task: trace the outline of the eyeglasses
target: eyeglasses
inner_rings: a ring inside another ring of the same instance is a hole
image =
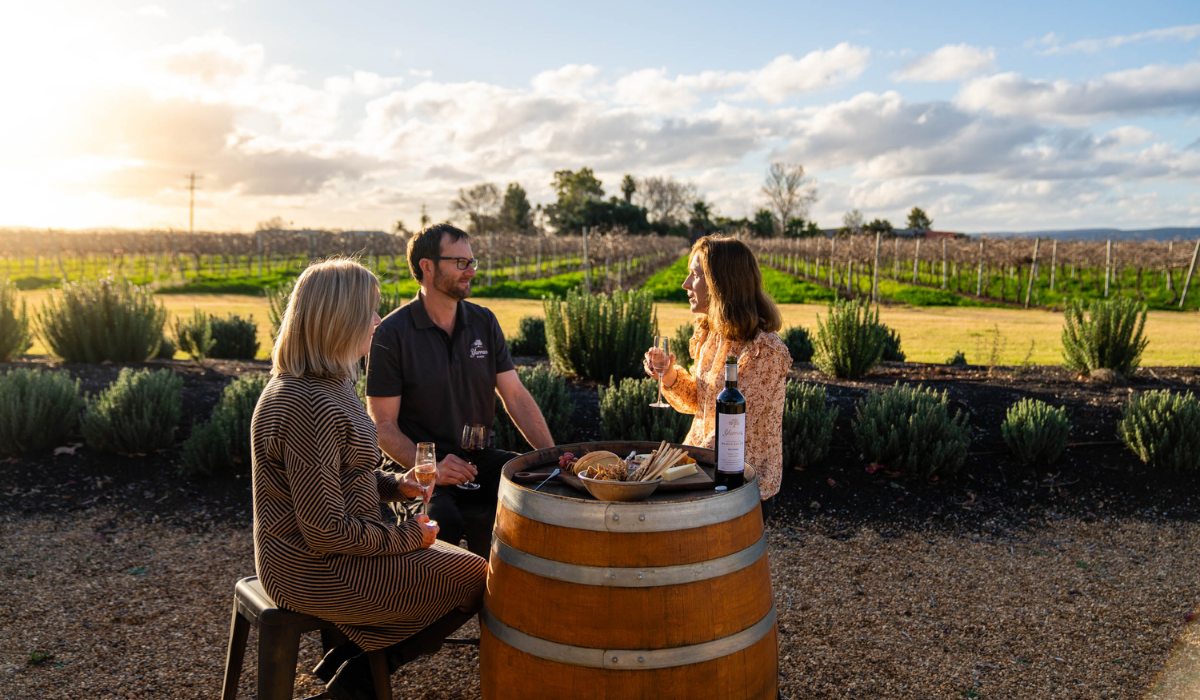
[[[455,261],[458,270],[465,270],[469,267],[477,270],[479,265],[479,260],[475,258],[452,257],[446,256],[431,256],[431,259],[438,260],[450,260]]]

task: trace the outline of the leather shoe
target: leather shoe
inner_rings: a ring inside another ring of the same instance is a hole
[[[345,662],[364,652],[357,644],[351,641],[347,641],[334,647],[327,653],[319,664],[313,669],[313,673],[324,683],[329,683],[339,669]]]

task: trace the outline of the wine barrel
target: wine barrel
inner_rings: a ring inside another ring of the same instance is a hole
[[[778,640],[776,618],[757,479],[748,465],[745,485],[728,491],[656,492],[647,502],[602,503],[553,481],[536,492],[511,480],[513,473],[547,467],[563,454],[605,449],[621,455],[655,449],[654,443],[619,442],[561,446],[529,453],[511,461],[503,469],[484,608],[481,614],[480,674],[484,700],[554,699],[775,699],[777,694]],[[716,461],[712,450],[685,447],[700,464]]]

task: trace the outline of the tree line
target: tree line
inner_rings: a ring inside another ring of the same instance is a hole
[[[720,231],[766,237],[783,236],[795,238],[820,235],[823,231],[807,217],[819,194],[815,183],[801,164],[778,162],[770,164],[760,190],[760,207],[753,215],[739,218],[719,215],[714,204],[703,196],[694,184],[666,176],[637,177],[626,173],[619,185],[619,194],[607,196],[602,182],[591,168],[555,171],[552,184],[556,199],[548,204],[531,204],[526,190],[517,182],[509,183],[503,190],[495,183],[487,182],[460,189],[449,207],[451,219],[476,234],[492,231],[530,235],[577,234],[584,229],[619,230],[629,233],[694,237]],[[423,205],[420,227],[430,224]],[[396,232],[408,232],[404,222],[397,221]]]

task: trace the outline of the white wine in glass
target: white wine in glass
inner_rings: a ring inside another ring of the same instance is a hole
[[[428,505],[430,494],[437,476],[437,466],[435,444],[431,442],[417,443],[416,462],[413,472],[418,483],[424,492],[423,496],[422,513],[428,516]]]
[[[658,400],[649,407],[662,408],[670,408],[669,404],[662,402],[662,386],[664,374],[669,367],[670,351],[669,353],[670,339],[665,336],[655,336],[654,345],[649,352],[651,368],[658,380]]]

